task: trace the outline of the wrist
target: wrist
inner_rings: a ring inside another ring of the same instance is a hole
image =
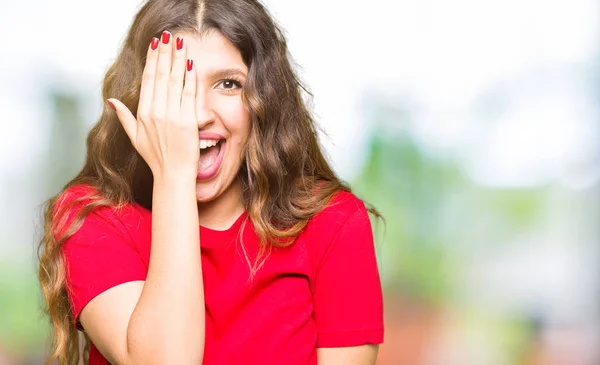
[[[195,192],[195,184],[196,186],[195,176],[192,177],[190,173],[185,174],[183,173],[170,173],[165,172],[154,175],[154,189],[165,189],[169,190],[174,189],[178,191],[186,191]]]

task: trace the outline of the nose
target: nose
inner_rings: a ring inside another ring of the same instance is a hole
[[[197,90],[196,101],[196,116],[198,128],[201,129],[213,122],[216,118],[216,114],[213,107],[213,103],[211,101],[210,93],[204,92],[206,91]]]

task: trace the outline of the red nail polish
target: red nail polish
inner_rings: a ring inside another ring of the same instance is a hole
[[[155,37],[153,37],[151,43],[151,48],[152,50],[156,50],[158,47],[159,43],[159,39]]]
[[[193,67],[193,60],[189,59],[187,61],[187,71],[191,71]]]
[[[177,50],[181,50],[183,47],[183,39],[182,37],[178,37],[176,41]]]
[[[116,111],[116,107],[115,107],[114,103],[109,100],[107,100],[108,104]]]
[[[172,35],[166,31],[165,30],[162,34],[162,43],[164,44],[168,44],[170,40],[170,36]]]

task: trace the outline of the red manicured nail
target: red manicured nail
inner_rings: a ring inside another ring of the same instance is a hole
[[[177,50],[181,50],[183,47],[183,39],[182,37],[178,37],[176,41],[176,44]]]
[[[115,107],[114,103],[109,100],[107,100],[108,104],[116,111],[116,107]]]
[[[153,37],[151,43],[151,48],[152,50],[156,50],[158,47],[159,43],[159,39],[155,37]]]
[[[169,32],[165,31],[162,34],[162,42],[163,44],[167,44],[169,43],[171,34]]]
[[[189,59],[187,61],[187,71],[191,71],[193,67],[193,60]]]

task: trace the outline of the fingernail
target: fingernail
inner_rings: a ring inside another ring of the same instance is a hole
[[[176,44],[177,50],[181,50],[183,47],[183,39],[182,37],[178,37],[176,41]]]
[[[187,71],[191,71],[193,67],[193,60],[189,59],[187,61]]]
[[[159,39],[155,37],[153,37],[151,43],[151,48],[152,50],[156,50],[158,47],[159,43]]]
[[[107,100],[108,104],[116,111],[116,107],[115,107],[114,103],[109,100]]]
[[[171,34],[169,32],[165,31],[162,34],[162,42],[163,44],[167,44],[169,43]]]

